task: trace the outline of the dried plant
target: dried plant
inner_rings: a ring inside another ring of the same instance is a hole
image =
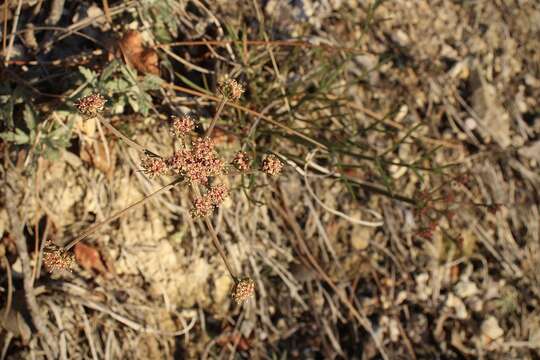
[[[179,184],[185,184],[190,185],[193,192],[193,206],[190,214],[195,218],[203,219],[211,236],[213,243],[223,260],[235,284],[232,294],[234,300],[239,303],[243,302],[254,294],[255,283],[249,278],[238,278],[233,271],[222,248],[218,235],[215,231],[209,218],[229,195],[229,188],[221,183],[213,184],[214,180],[227,175],[226,162],[219,155],[212,137],[212,131],[227,101],[237,102],[244,91],[243,87],[233,79],[226,79],[220,82],[219,91],[222,97],[210,124],[203,136],[194,133],[196,122],[193,116],[189,114],[171,118],[171,127],[170,132],[173,136],[181,138],[180,147],[167,157],[159,155],[143,147],[123,134],[109,123],[101,114],[104,109],[105,99],[99,94],[94,93],[77,101],[76,106],[80,113],[88,117],[95,117],[129,145],[142,152],[144,156],[140,165],[141,171],[151,177],[156,177],[170,174],[176,177],[173,182],[100,223],[93,226],[69,243],[64,249],[69,250],[77,243],[93,233],[101,226],[117,218],[129,210],[141,205],[160,192],[165,188],[169,189]],[[262,171],[276,177],[281,172],[283,165],[274,155],[267,155],[263,161]],[[230,162],[239,170],[244,172],[250,169],[250,159],[245,152],[239,151]],[[47,260],[51,265],[62,266],[65,258],[65,250],[62,254],[55,252],[51,253]]]

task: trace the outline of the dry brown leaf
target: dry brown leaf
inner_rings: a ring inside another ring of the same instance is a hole
[[[159,75],[159,58],[157,53],[155,50],[148,48],[145,49],[142,43],[142,38],[140,33],[134,29],[125,33],[118,43],[118,45],[127,63],[135,68],[139,72],[143,74],[150,73],[150,74]]]
[[[243,336],[239,334],[228,334],[226,335],[222,335],[218,338],[217,343],[219,345],[223,347],[223,346],[232,345],[234,346],[236,344],[238,350],[242,351],[246,351],[250,349],[250,347],[249,340],[247,339]]]
[[[141,53],[144,49],[143,47],[141,34],[138,31],[133,30],[126,32],[120,40],[119,45],[122,51],[128,56],[132,54]]]
[[[140,57],[140,61],[139,68],[136,69],[143,73],[149,73],[155,75],[159,75],[159,59],[158,55],[156,51],[152,49],[147,49],[142,52]]]
[[[86,245],[82,243],[78,243],[74,248],[75,258],[78,263],[85,269],[88,271],[94,270],[101,274],[108,274],[108,271],[102,260],[98,250],[90,246]]]

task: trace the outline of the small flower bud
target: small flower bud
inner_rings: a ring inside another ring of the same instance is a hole
[[[255,290],[255,284],[253,280],[249,278],[243,278],[233,287],[231,296],[235,302],[239,303],[243,303],[253,295]]]
[[[282,162],[275,156],[275,155],[271,154],[266,156],[263,160],[262,167],[262,171],[271,176],[278,176],[282,170],[283,166]]]
[[[75,102],[75,106],[80,113],[85,116],[92,117],[96,115],[104,110],[104,106],[106,102],[106,99],[98,93],[93,94],[89,95],[80,99]]]

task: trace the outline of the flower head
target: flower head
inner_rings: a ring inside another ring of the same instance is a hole
[[[43,263],[45,267],[50,273],[65,270],[71,271],[71,269],[74,264],[74,259],[73,255],[61,248],[52,243],[51,241],[47,241],[44,249],[43,256]]]
[[[262,171],[271,176],[278,176],[282,170],[283,166],[282,162],[275,156],[275,155],[271,154],[266,156],[263,160],[262,167]]]
[[[250,166],[250,159],[247,153],[242,151],[239,151],[235,156],[232,161],[233,166],[240,171],[244,172],[249,170]]]
[[[188,114],[184,114],[180,117],[172,116],[172,122],[171,133],[176,136],[183,136],[188,134],[195,129],[195,121],[192,115]]]
[[[169,168],[168,163],[160,157],[146,157],[141,163],[142,171],[150,177],[160,176],[165,174]]]
[[[219,86],[218,88],[220,92],[226,99],[230,101],[235,102],[241,97],[245,90],[243,86],[235,80],[230,78],[226,78],[219,82]]]
[[[194,206],[191,212],[192,216],[195,218],[205,217],[211,215],[214,209],[223,203],[229,192],[228,188],[224,184],[220,184],[211,187],[205,195],[194,200]]]
[[[182,149],[175,152],[167,161],[172,170],[186,177],[191,182],[205,184],[208,182],[208,177],[223,174],[224,165],[223,161],[217,157],[214,147],[213,141],[209,138],[197,138],[193,143],[191,149]]]
[[[78,111],[83,115],[90,117],[92,117],[103,111],[106,100],[103,96],[98,93],[94,93],[84,97],[76,101],[75,105]]]
[[[255,290],[255,284],[253,280],[249,278],[243,278],[233,287],[232,292],[232,297],[235,302],[239,303],[243,303],[253,295]]]
[[[198,218],[210,216],[214,209],[214,206],[210,200],[207,196],[204,196],[199,198],[195,199],[193,204],[194,206],[191,211],[191,214],[193,218]]]
[[[219,185],[215,185],[211,187],[206,195],[214,206],[218,206],[222,204],[224,200],[228,197],[229,194],[229,190],[226,185],[220,184]]]

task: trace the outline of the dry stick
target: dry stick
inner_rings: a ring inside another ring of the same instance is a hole
[[[142,205],[157,195],[171,189],[178,184],[183,182],[179,179],[177,179],[172,182],[164,186],[134,203],[130,205],[124,209],[118,212],[106,219],[98,223],[91,226],[65,246],[64,247],[65,250],[69,250],[79,242],[95,232],[101,227],[117,219],[130,210]]]
[[[107,20],[112,27],[112,17],[110,12],[110,8],[108,2],[108,0],[103,0],[102,2],[103,4],[104,12],[106,16]]]
[[[12,32],[7,51],[8,52],[4,54],[5,58],[4,60],[6,68],[10,59],[12,50],[14,43],[15,38],[14,33],[16,32],[22,6],[22,0],[19,0],[14,17],[12,27]],[[6,2],[7,4],[7,0],[5,0]]]
[[[7,43],[7,31],[8,5],[9,1],[8,0],[4,0],[3,15],[3,28],[2,35],[3,33],[2,42],[2,53],[5,54]]]
[[[224,95],[223,97],[220,101],[218,107],[214,116],[205,134],[205,137],[210,137],[211,134],[220,115],[224,108],[227,101],[227,99]]]
[[[45,341],[52,347],[54,348],[54,341],[49,331],[46,326],[42,316],[33,290],[32,273],[26,240],[22,232],[23,228],[19,217],[18,210],[15,199],[17,199],[11,187],[4,184],[6,188],[6,198],[11,200],[6,202],[6,206],[7,212],[11,221],[11,234],[14,238],[18,254],[21,261],[23,276],[24,277],[23,284],[27,306],[32,319],[33,324],[40,334],[44,336]]]
[[[228,261],[226,257],[226,255],[222,247],[221,247],[219,239],[215,230],[211,222],[208,218],[209,217],[204,217],[205,223],[209,230],[212,236],[211,237],[214,245],[218,251],[224,262],[230,275],[235,283],[238,283],[239,279],[238,278],[234,273],[231,266]]]
[[[3,318],[3,322],[5,323],[11,310],[12,301],[13,295],[13,281],[12,276],[11,267],[7,258],[4,253],[2,256],[2,260],[6,266],[8,283],[7,296],[4,313]]]
[[[162,156],[160,156],[151,151],[135,142],[123,134],[113,126],[110,123],[110,122],[98,114],[97,119],[106,127],[117,136],[127,143],[130,146],[146,154],[151,154],[160,157]]]

